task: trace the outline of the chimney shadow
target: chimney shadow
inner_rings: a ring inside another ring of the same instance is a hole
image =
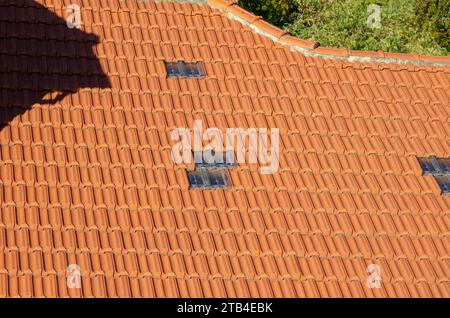
[[[36,104],[56,104],[65,97],[83,88],[107,88],[111,86],[108,77],[103,71],[99,61],[94,52],[94,46],[99,43],[98,37],[75,28],[69,28],[65,20],[33,0],[0,0],[0,131],[16,117],[22,114]]]

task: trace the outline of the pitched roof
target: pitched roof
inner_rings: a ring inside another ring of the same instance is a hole
[[[291,37],[230,2],[221,0],[155,3],[151,1],[82,1],[82,30],[66,29],[64,7],[75,1],[47,0],[7,0],[0,2],[0,117],[5,124],[0,133],[0,297],[439,297],[450,297],[450,259],[449,254],[450,196],[442,194],[433,176],[424,176],[416,157],[450,157],[450,76],[449,57],[428,57],[317,48],[317,44]],[[280,171],[272,175],[260,175],[255,164],[241,164],[230,172],[233,187],[228,190],[190,190],[185,170],[190,166],[172,163],[170,133],[174,127],[192,127],[195,119],[200,119],[206,127],[257,127],[280,128],[281,137]],[[205,78],[167,78],[164,62],[179,60],[204,62]],[[367,266],[374,263],[381,267],[382,280],[381,289],[367,288]],[[68,266],[76,264],[82,272],[82,288],[67,288]]]

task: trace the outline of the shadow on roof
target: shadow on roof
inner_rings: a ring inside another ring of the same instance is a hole
[[[22,114],[36,104],[55,104],[68,95],[77,91],[82,88],[105,88],[110,87],[109,79],[103,71],[99,61],[92,48],[100,41],[96,35],[86,33],[76,28],[72,29],[68,28],[65,20],[41,5],[32,0],[0,0],[0,130],[17,116]],[[45,96],[52,92],[51,97]]]

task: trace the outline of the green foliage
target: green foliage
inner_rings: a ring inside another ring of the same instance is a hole
[[[297,12],[297,4],[295,0],[242,0],[238,2],[242,7],[254,13],[254,14],[262,16],[268,21],[275,25],[282,27],[292,22]]]
[[[448,54],[450,51],[450,0],[417,0],[415,11],[416,17],[416,23],[423,29],[429,30],[429,31],[440,45],[446,49]]]
[[[274,24],[285,28],[298,37],[306,39],[312,39],[320,42],[322,46],[335,47],[343,47],[356,50],[382,51],[440,55],[446,55],[450,53],[449,35],[450,23],[450,0],[307,0],[241,0],[240,4]],[[370,4],[378,4],[381,8],[381,28],[370,28],[367,23],[368,15],[373,12],[367,10]]]

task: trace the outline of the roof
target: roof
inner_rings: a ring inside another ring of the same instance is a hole
[[[221,0],[162,3],[114,0],[81,2],[82,30],[66,28],[64,6],[77,1],[43,0],[0,1],[0,115],[4,124],[0,132],[0,297],[449,297],[450,195],[443,195],[433,176],[424,175],[416,157],[450,157],[450,76],[449,57],[428,57],[319,48],[316,43],[293,38],[230,2]],[[209,128],[256,127],[280,128],[281,139],[280,170],[271,176],[258,173],[258,165],[240,164],[230,171],[233,188],[226,190],[189,190],[185,164],[172,163],[170,133],[176,127],[192,127],[196,118]],[[167,78],[164,62],[179,60],[204,62],[205,78]],[[368,265],[379,265],[382,278],[381,288],[367,288]],[[71,264],[81,271],[81,288],[68,288]]]

